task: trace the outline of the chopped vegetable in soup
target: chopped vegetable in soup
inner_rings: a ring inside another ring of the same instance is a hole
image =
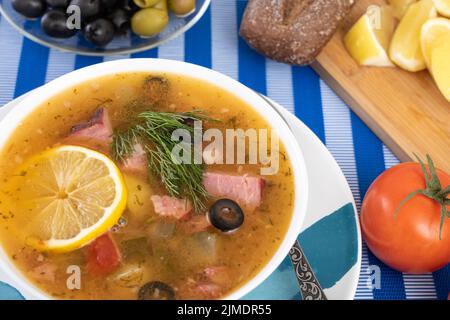
[[[270,260],[283,240],[291,219],[294,202],[294,183],[289,162],[283,145],[279,145],[278,170],[272,175],[263,175],[261,170],[267,163],[251,163],[253,147],[250,143],[245,146],[245,162],[214,161],[225,154],[225,149],[207,153],[208,140],[201,140],[200,161],[177,162],[172,150],[180,146],[179,153],[191,159],[199,159],[195,137],[213,129],[226,136],[227,129],[270,129],[270,125],[253,109],[231,93],[205,82],[172,74],[127,73],[108,76],[84,83],[60,93],[38,108],[19,125],[1,152],[0,163],[0,240],[5,251],[27,279],[50,296],[63,299],[139,299],[143,300],[194,299],[220,299],[238,289],[258,273]],[[195,140],[188,142],[173,139],[173,132],[188,132]]]

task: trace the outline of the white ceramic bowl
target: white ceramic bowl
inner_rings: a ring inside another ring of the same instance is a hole
[[[255,288],[267,278],[279,265],[288,254],[300,231],[306,212],[308,197],[308,179],[305,162],[302,153],[293,135],[288,126],[277,111],[270,106],[261,96],[233,79],[212,70],[191,64],[182,62],[158,59],[128,59],[102,63],[87,67],[67,74],[51,82],[32,92],[25,98],[6,116],[0,124],[0,150],[4,147],[5,143],[18,125],[25,118],[35,109],[58,93],[73,86],[98,77],[111,74],[131,72],[153,72],[160,73],[164,72],[183,75],[207,81],[232,93],[254,108],[262,116],[276,129],[281,141],[285,146],[293,167],[293,173],[295,184],[295,192],[294,213],[288,230],[279,248],[266,266],[255,276],[241,287],[230,294],[224,299],[239,299]],[[50,299],[51,297],[30,283],[15,267],[1,248],[0,251],[0,273],[4,273],[9,282],[17,288],[27,299]]]

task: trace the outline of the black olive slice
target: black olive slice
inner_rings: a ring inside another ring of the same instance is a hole
[[[243,224],[244,220],[244,214],[241,208],[235,201],[228,199],[220,199],[213,204],[210,209],[208,213],[208,217],[211,224],[218,229],[224,232],[229,232],[237,229]]]
[[[138,300],[175,300],[175,292],[173,288],[165,283],[158,281],[153,281],[145,284],[141,287],[138,293]]]
[[[161,101],[166,99],[169,93],[170,89],[170,84],[168,79],[164,77],[158,76],[150,76],[145,78],[144,83],[144,90],[148,99],[153,103]]]

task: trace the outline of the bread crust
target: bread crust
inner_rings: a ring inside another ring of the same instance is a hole
[[[241,25],[240,34],[250,46],[267,57],[278,61],[295,65],[306,65],[312,62],[332,37],[340,23],[350,10],[355,0],[249,0]]]

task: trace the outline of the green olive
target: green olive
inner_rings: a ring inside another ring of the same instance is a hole
[[[188,14],[195,10],[196,4],[196,0],[168,0],[169,9],[175,14],[181,16],[187,15]]]
[[[151,7],[158,3],[161,0],[133,0],[135,4],[141,8],[146,8]]]
[[[150,37],[154,36],[158,34],[168,25],[169,19],[167,12],[165,11],[153,8],[146,8],[141,10],[140,10],[134,14],[131,20],[131,27],[133,32],[143,37]]]
[[[161,10],[167,11],[168,7],[167,4],[167,0],[159,0],[159,2],[153,6],[153,8]]]

